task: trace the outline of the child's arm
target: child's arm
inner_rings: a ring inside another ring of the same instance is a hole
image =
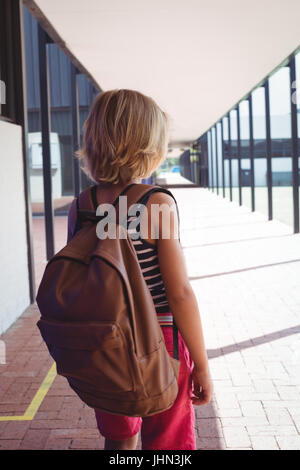
[[[200,314],[196,298],[189,281],[182,249],[179,240],[175,238],[178,230],[178,224],[176,208],[174,201],[169,195],[162,193],[157,193],[152,196],[151,204],[167,204],[172,208],[170,222],[170,238],[162,238],[162,218],[160,218],[159,225],[159,238],[157,241],[158,253],[160,268],[166,291],[167,298],[169,305],[181,334],[190,352],[195,365],[193,373],[194,392],[197,397],[193,400],[195,405],[208,403],[212,395],[212,385],[209,372],[208,360],[205,345]]]

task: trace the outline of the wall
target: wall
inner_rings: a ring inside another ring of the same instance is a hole
[[[2,121],[0,121],[0,159],[1,163],[0,176],[0,196],[1,218],[0,243],[0,261],[1,265],[0,274],[0,334],[4,332],[23,312],[30,303],[27,251],[23,171],[21,128],[20,126]]]

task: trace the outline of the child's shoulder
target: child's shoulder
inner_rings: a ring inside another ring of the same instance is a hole
[[[169,194],[162,191],[157,191],[152,193],[151,193],[147,199],[146,205],[149,204],[167,204],[170,206],[176,205],[173,197]]]

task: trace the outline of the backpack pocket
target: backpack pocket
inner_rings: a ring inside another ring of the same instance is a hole
[[[108,321],[96,322],[62,322],[40,319],[37,324],[50,353],[57,366],[57,373],[65,377],[84,392],[94,393],[98,396],[115,395],[134,390],[134,383],[132,373],[132,366],[126,339],[121,329],[117,323]]]

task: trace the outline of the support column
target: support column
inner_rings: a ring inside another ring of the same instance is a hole
[[[228,122],[228,157],[229,173],[229,177],[230,195],[230,201],[234,200],[233,199],[232,194],[232,169],[231,150],[231,129],[230,114],[229,112],[227,116]]]
[[[268,219],[271,220],[273,219],[273,209],[272,186],[272,143],[271,139],[270,120],[270,104],[269,87],[269,83],[268,78],[264,86],[265,90],[265,105],[266,127],[266,148],[267,170],[267,176],[268,198]]]
[[[225,176],[224,159],[224,148],[225,150],[224,141],[224,134],[223,123],[223,119],[221,119],[221,137],[222,155],[222,182],[223,198],[225,198]]]
[[[296,78],[295,55],[291,60],[289,65],[290,69],[290,83],[291,105],[291,135],[292,163],[292,174],[293,196],[293,204],[294,226],[294,233],[299,233],[299,179],[298,140],[297,117],[297,101],[292,97],[297,95],[295,87],[293,89],[293,85],[297,85]]]
[[[77,198],[81,190],[81,171],[78,159],[74,155],[75,151],[79,149],[81,144],[80,139],[79,107],[78,89],[77,74],[78,72],[76,68],[73,63],[70,63],[71,69],[71,102],[72,124],[72,133],[73,167],[74,194]]]
[[[219,190],[218,171],[218,151],[217,134],[217,125],[214,126],[215,130],[215,153],[216,171],[216,184],[217,194],[219,194]]]
[[[241,148],[240,129],[240,115],[239,104],[236,109],[237,113],[237,148],[238,168],[238,174],[239,194],[239,204],[241,207],[242,203],[242,188],[241,183],[242,179],[241,164]]]
[[[252,99],[252,95],[250,94],[248,99],[249,105],[249,142],[250,164],[250,173],[251,195],[251,205],[252,211],[255,211],[255,191],[254,170],[254,149],[253,128],[253,112]]]
[[[44,203],[46,240],[46,259],[49,260],[54,254],[54,220],[53,215],[52,192],[51,156],[50,143],[50,131],[51,127],[50,114],[49,75],[46,45],[52,40],[38,23],[38,39],[39,61],[40,100],[41,114],[42,140],[43,170]]]
[[[29,153],[28,140],[28,127],[27,104],[26,70],[25,49],[23,10],[22,2],[11,2],[13,26],[14,44],[15,48],[14,53],[11,58],[14,65],[15,73],[15,87],[14,91],[15,99],[15,107],[16,123],[22,127],[23,164],[24,192],[25,210],[27,245],[28,273],[29,277],[30,299],[30,303],[34,303],[36,295],[34,260],[33,238],[32,215],[30,181],[30,173],[28,151]]]
[[[211,176],[211,188],[214,193],[214,179],[213,162],[213,158],[212,141],[212,129],[210,129],[210,158]]]

